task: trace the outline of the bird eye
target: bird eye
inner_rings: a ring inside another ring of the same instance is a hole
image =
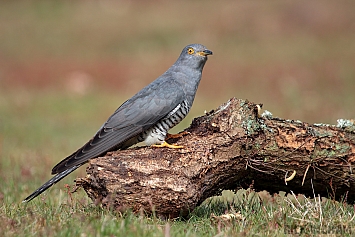
[[[195,52],[194,49],[190,48],[188,50],[188,54],[190,54],[190,55],[194,53]]]

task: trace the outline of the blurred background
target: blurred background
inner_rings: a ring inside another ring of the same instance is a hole
[[[275,0],[271,1],[226,0],[216,1],[199,0],[161,1],[126,0],[74,1],[0,1],[0,178],[14,184],[1,187],[2,197],[18,188],[21,192],[17,198],[22,198],[50,177],[50,169],[63,158],[73,152],[89,139],[120,104],[160,75],[174,63],[184,46],[191,43],[201,43],[214,52],[205,66],[202,80],[190,115],[174,132],[181,130],[189,125],[193,117],[200,116],[233,97],[241,98],[260,103],[276,117],[298,120],[311,123],[335,123],[338,118],[355,119],[355,0],[328,1],[324,0],[300,1]],[[84,174],[85,169],[81,169],[74,177]]]

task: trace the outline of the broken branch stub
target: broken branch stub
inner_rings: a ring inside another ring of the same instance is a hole
[[[118,210],[131,209],[136,212],[141,211],[171,218],[187,214],[208,197],[218,194],[221,190],[252,186],[257,190],[266,190],[270,192],[288,191],[313,196],[312,182],[316,194],[338,198],[346,193],[349,201],[355,200],[354,177],[351,164],[355,161],[355,126],[340,128],[328,125],[312,125],[298,121],[261,117],[258,113],[258,105],[244,100],[232,98],[216,110],[194,119],[190,127],[185,130],[188,134],[178,139],[169,140],[185,147],[180,149],[141,147],[107,153],[104,157],[91,160],[87,171],[88,177],[76,179],[76,185],[83,188],[93,201]]]

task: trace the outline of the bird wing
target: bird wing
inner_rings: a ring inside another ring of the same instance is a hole
[[[157,80],[144,88],[134,96],[121,105],[100,129],[93,138],[82,147],[56,165],[52,170],[52,174],[56,174],[75,166],[85,163],[89,159],[95,158],[115,149],[119,149],[121,144],[128,140],[137,136],[144,131],[151,127],[164,117],[184,100],[185,95],[179,84],[172,80],[166,80],[167,78],[164,80]]]

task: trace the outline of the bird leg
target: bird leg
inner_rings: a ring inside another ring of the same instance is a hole
[[[164,147],[176,149],[185,147],[184,146],[171,144],[170,144],[165,141],[161,144],[156,144],[151,146],[154,147],[161,147],[159,148]],[[166,140],[170,139],[174,139],[184,137],[182,136],[186,135],[190,133],[186,131],[182,131],[184,132],[181,132],[177,134],[170,134],[168,133],[166,137]]]
[[[161,144],[157,144],[151,145],[151,147],[155,147],[160,148],[165,147],[174,149],[183,148],[184,146],[170,144],[165,141]]]
[[[181,132],[177,134],[170,134],[168,133],[166,137],[166,140],[170,139],[174,139],[184,137],[182,136],[186,135],[190,133],[186,131],[182,131],[184,132]]]

